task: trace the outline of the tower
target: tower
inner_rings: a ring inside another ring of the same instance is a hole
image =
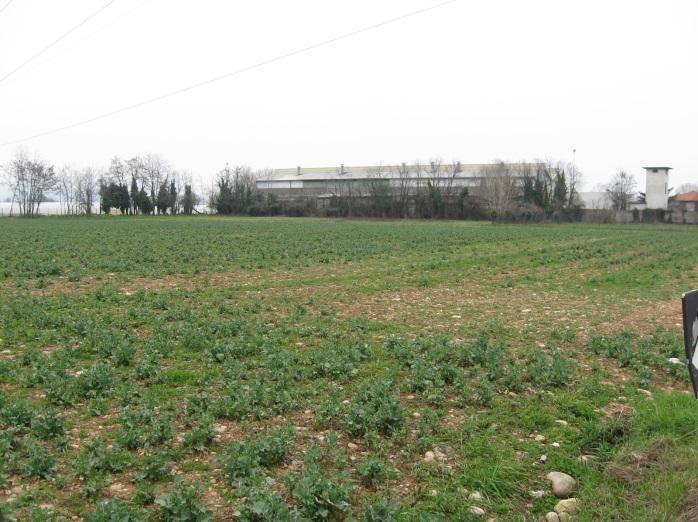
[[[645,194],[646,208],[653,209],[667,209],[669,188],[668,185],[668,178],[670,167],[643,167],[646,171],[646,185]]]

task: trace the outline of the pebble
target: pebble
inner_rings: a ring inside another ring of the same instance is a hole
[[[214,427],[214,431],[219,434],[224,433],[227,429],[228,428],[224,425],[220,424],[216,424]]]
[[[473,492],[469,494],[469,500],[476,501],[481,501],[483,498],[482,494],[478,491],[473,491]]]
[[[539,457],[538,462],[541,464],[545,464],[547,460],[547,455],[544,454]]]
[[[435,496],[434,497],[438,495],[438,494],[437,490],[431,490],[430,492],[431,496]]]
[[[671,357],[673,358],[668,358],[668,362],[672,364],[679,365],[683,364],[683,362],[679,359],[675,357]]]
[[[427,451],[424,455],[423,460],[426,462],[433,462],[435,458],[435,455],[433,451]]]
[[[553,493],[559,498],[567,498],[577,487],[577,481],[569,475],[561,472],[551,472],[546,475],[546,479],[550,481],[552,484]]]
[[[561,419],[557,419],[559,420],[554,421],[558,424],[564,427],[566,427],[570,424],[566,421]]]
[[[356,450],[358,447],[358,445],[354,443],[350,442],[347,445],[347,447],[351,450]]]
[[[560,500],[553,509],[561,518],[563,514],[571,515],[577,513],[579,509],[578,500],[575,498],[570,498],[568,499]]]
[[[486,514],[485,510],[483,508],[476,506],[472,506],[469,510],[472,515],[480,517],[485,516]]]
[[[534,440],[537,442],[544,442],[546,441],[546,437],[545,436],[541,434],[537,434],[536,436],[535,434]]]
[[[597,459],[597,457],[593,455],[581,455],[578,459],[579,461],[583,463],[587,463]]]
[[[541,498],[545,495],[545,491],[541,490],[533,490],[535,491],[530,491],[529,494],[532,498]]]
[[[648,398],[652,398],[652,392],[649,391],[649,390],[638,388],[637,391]]]
[[[558,448],[560,447],[560,443],[558,442],[553,442],[552,445],[554,448]]]
[[[119,483],[115,483],[110,485],[108,489],[110,493],[111,494],[117,496],[115,495],[123,494],[128,492],[127,488],[123,485]]]
[[[548,522],[558,522],[561,520],[560,519],[557,513],[553,512],[548,512],[545,516],[545,521]]]

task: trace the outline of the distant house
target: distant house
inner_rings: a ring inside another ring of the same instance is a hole
[[[693,224],[698,223],[698,191],[689,191],[669,198],[668,207],[671,221],[675,223],[689,223]]]

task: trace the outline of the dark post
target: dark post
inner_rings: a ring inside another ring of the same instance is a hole
[[[698,353],[696,353],[696,345],[698,342],[698,290],[684,293],[682,297],[683,322],[685,351],[687,359],[688,368],[693,388],[694,394],[698,399]]]

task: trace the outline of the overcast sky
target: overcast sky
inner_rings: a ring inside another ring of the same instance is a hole
[[[698,180],[698,1],[694,0],[568,0],[459,0],[427,12],[143,107],[79,127],[27,141],[22,146],[55,164],[108,166],[110,158],[157,152],[176,167],[210,177],[228,162],[262,168],[411,162],[435,157],[467,163],[544,158],[571,160],[573,148],[588,190],[605,181],[619,168],[633,172],[644,187],[643,165],[672,165],[671,185]],[[226,1],[222,0],[117,0],[47,53],[0,84],[0,144],[73,123],[284,54],[439,2],[435,0],[293,0]],[[105,0],[0,0],[0,43],[0,78],[105,4]],[[0,147],[0,164],[7,163],[18,147]]]

